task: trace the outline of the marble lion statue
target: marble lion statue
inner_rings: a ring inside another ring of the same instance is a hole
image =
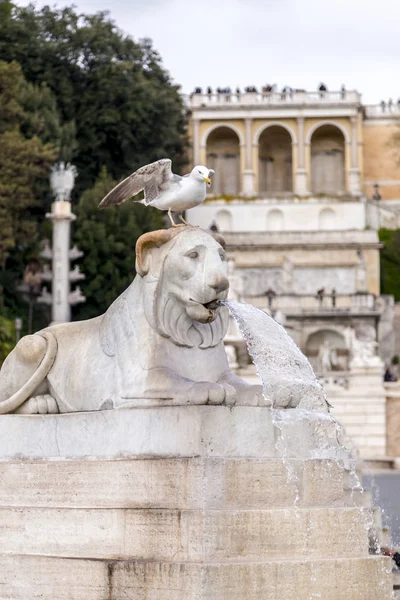
[[[110,307],[105,314],[94,319],[51,326],[35,334],[23,337],[4,362],[0,375],[0,414],[15,412],[24,414],[87,411],[139,406],[199,404],[265,404],[260,387],[248,385],[229,370],[223,342],[228,325],[228,310],[216,301],[226,298],[228,290],[227,262],[222,239],[196,227],[187,226],[151,232],[140,236],[136,246],[136,276],[132,284]]]

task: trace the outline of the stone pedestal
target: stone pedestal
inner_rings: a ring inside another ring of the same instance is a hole
[[[295,194],[302,196],[306,195],[308,194],[307,185],[307,171],[303,168],[299,168],[296,170],[295,179]]]
[[[243,195],[249,197],[254,196],[255,192],[254,185],[254,172],[250,169],[248,169],[243,171]]]
[[[348,174],[349,179],[348,184],[349,182],[349,190],[352,195],[361,195],[360,180],[360,172],[358,168],[353,168],[349,170],[349,176]]]
[[[295,410],[285,411],[273,422],[270,409],[247,407],[187,406],[41,416],[6,415],[0,418],[0,547],[1,598],[9,600],[122,600],[275,600],[321,598],[325,600],[388,600],[391,596],[390,559],[368,555],[368,530],[371,520],[368,510],[349,506],[345,491],[346,473],[340,460],[334,423],[321,416],[312,419]],[[283,462],[278,454],[283,447],[288,458]]]

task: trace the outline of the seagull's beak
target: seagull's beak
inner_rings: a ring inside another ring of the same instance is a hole
[[[211,184],[211,180],[207,177],[205,177],[204,180],[209,186]]]

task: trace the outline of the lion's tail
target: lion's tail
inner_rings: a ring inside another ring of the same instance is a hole
[[[35,390],[46,377],[54,363],[57,353],[58,346],[57,341],[54,335],[48,331],[39,333],[47,342],[47,347],[43,358],[37,369],[24,385],[14,394],[9,398],[1,402],[0,403],[0,414],[6,414],[14,411],[22,405],[33,394]]]

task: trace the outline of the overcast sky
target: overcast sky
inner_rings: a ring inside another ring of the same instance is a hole
[[[395,101],[400,95],[400,0],[145,0],[115,0],[111,3],[104,0],[74,0],[79,11],[90,13],[100,10],[109,10],[112,18],[121,29],[135,38],[150,37],[174,80],[181,84],[184,92],[189,92],[196,86],[231,87],[251,85],[260,86],[266,83],[277,83],[279,88],[286,86],[314,90],[322,80],[330,90],[339,89],[342,83],[349,89],[356,89],[362,93],[364,103],[376,103],[391,96]],[[72,3],[61,0],[56,5],[64,6]],[[27,4],[26,0],[20,0],[19,4]],[[48,4],[40,0],[37,5]]]

